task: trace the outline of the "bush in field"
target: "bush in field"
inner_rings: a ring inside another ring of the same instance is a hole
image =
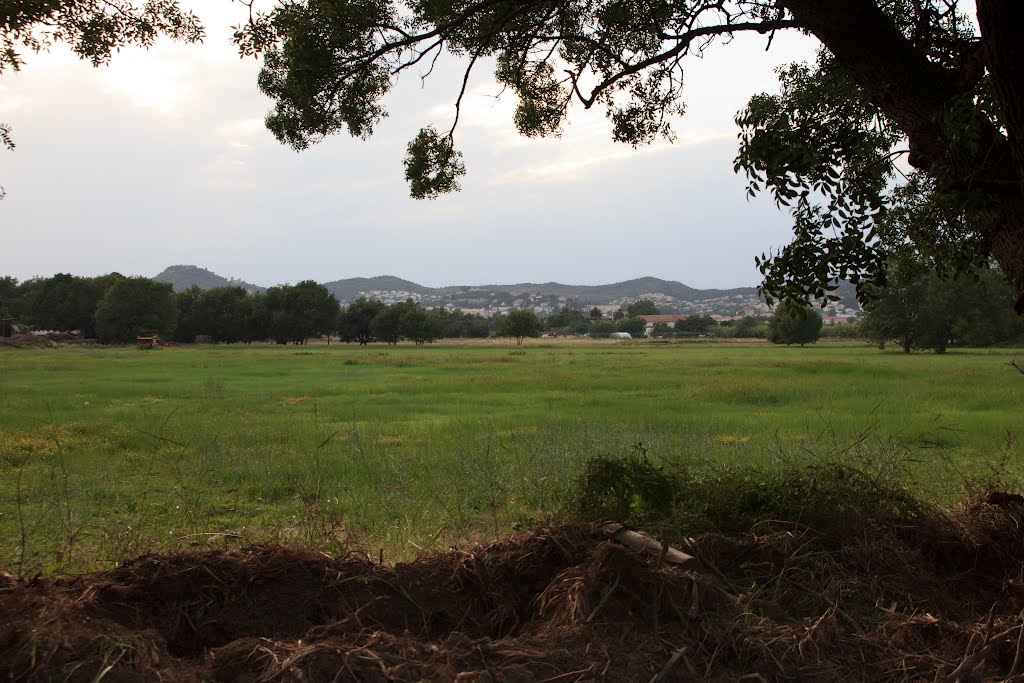
[[[174,332],[177,321],[177,306],[171,284],[158,282],[142,277],[120,279],[110,287],[96,309],[96,330],[99,339],[105,343],[134,341],[141,329],[156,329],[161,335],[170,335]]]
[[[639,521],[662,520],[672,515],[678,488],[675,478],[648,460],[645,449],[638,443],[632,453],[624,457],[592,457],[585,465],[577,501],[578,511],[589,520]]]
[[[816,310],[795,301],[787,299],[781,302],[776,308],[768,324],[768,340],[773,343],[790,345],[795,344],[803,345],[817,341],[823,324],[821,315]]]
[[[762,522],[783,520],[800,524],[827,539],[842,540],[876,522],[888,522],[905,529],[916,528],[934,509],[915,493],[900,476],[901,469],[885,453],[874,458],[817,459],[785,461],[764,465],[703,461],[680,466],[658,465],[649,458],[645,449],[640,445],[624,457],[600,456],[587,460],[575,497],[575,510],[586,521],[610,520],[637,525],[666,526],[684,534],[708,531],[744,533]]]

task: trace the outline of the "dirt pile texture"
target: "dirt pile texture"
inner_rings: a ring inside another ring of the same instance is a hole
[[[744,535],[705,534],[676,545],[697,559],[684,565],[669,565],[656,555],[638,553],[609,539],[598,527],[568,526],[539,530],[468,550],[433,555],[391,567],[356,554],[335,559],[311,550],[271,547],[139,558],[109,572],[62,579],[0,579],[0,680],[77,681],[392,681],[937,680],[990,680],[1024,677],[1023,498],[996,496],[965,506],[932,529],[877,528],[839,543],[794,524],[763,524]]]
[[[57,342],[45,336],[32,334],[19,334],[8,337],[0,337],[0,347],[17,348],[39,348],[54,347],[58,346]]]

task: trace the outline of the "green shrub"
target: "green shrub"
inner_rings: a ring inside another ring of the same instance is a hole
[[[763,523],[779,522],[808,528],[827,538],[839,539],[876,525],[915,527],[932,512],[932,506],[913,492],[890,464],[882,461],[829,458],[810,462],[779,462],[763,465],[706,462],[672,466],[658,466],[651,462],[641,445],[625,457],[592,457],[584,468],[576,501],[576,512],[588,521],[613,520],[636,525],[656,525],[677,531],[668,536],[680,536],[707,531],[731,533],[747,532]]]

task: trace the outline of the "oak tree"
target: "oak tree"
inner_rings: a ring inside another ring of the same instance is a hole
[[[823,322],[821,314],[801,302],[789,298],[780,302],[768,322],[768,339],[771,343],[791,345],[798,344],[802,347],[808,343],[815,343],[819,338]]]
[[[502,318],[499,324],[498,333],[501,336],[515,338],[518,346],[522,344],[525,337],[539,337],[541,332],[541,321],[533,310],[525,308],[513,309],[509,314]]]
[[[464,57],[467,73],[453,89],[455,123],[472,69],[493,63],[497,80],[520,99],[513,121],[527,137],[558,136],[572,104],[606,109],[615,140],[638,146],[672,134],[670,120],[684,110],[683,65],[740,33],[772,35],[795,30],[816,37],[822,46],[816,62],[780,69],[781,93],[755,96],[736,118],[742,132],[735,168],[748,174],[750,194],[766,191],[793,215],[795,239],[790,245],[758,259],[768,298],[827,299],[844,278],[861,285],[885,282],[886,252],[876,232],[890,230],[931,250],[947,272],[968,271],[994,257],[1013,290],[1015,312],[1024,313],[1024,53],[1018,48],[1024,5],[1018,0],[977,0],[973,18],[954,0],[537,0],[522,3],[505,0],[286,0],[266,14],[258,14],[235,35],[242,52],[264,56],[259,87],[275,101],[266,123],[277,138],[299,150],[341,130],[365,139],[386,112],[381,101],[403,71],[424,70],[445,50]],[[413,196],[429,198],[456,189],[466,167],[455,145],[456,128],[427,124],[409,145],[405,165]]]

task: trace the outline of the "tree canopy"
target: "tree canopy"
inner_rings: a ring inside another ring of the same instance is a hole
[[[289,342],[302,343],[312,337],[333,332],[337,327],[337,321],[340,310],[337,298],[327,290],[325,286],[310,279],[294,285],[281,285],[269,288],[260,301],[265,328],[276,342],[282,344]]]
[[[919,264],[902,264],[892,268],[893,274],[886,286],[876,293],[866,307],[860,330],[862,334],[882,346],[893,340],[906,352],[916,349],[930,349],[942,354],[951,343],[970,346],[986,346],[1020,339],[1024,331],[1024,322],[1009,310],[1010,293],[1004,281],[991,269],[979,271],[976,278],[965,277],[942,279]]]
[[[95,324],[98,337],[103,342],[129,342],[134,340],[141,330],[151,329],[168,336],[174,332],[177,321],[177,306],[171,285],[142,277],[121,277],[111,285],[95,308]]]
[[[976,24],[951,0],[714,0],[504,1],[409,2],[310,0],[284,3],[255,18],[235,36],[243,53],[263,55],[260,88],[276,102],[266,122],[277,138],[299,150],[341,130],[366,138],[386,112],[380,101],[402,71],[431,62],[444,49],[465,57],[467,74],[453,94],[456,124],[469,72],[489,57],[497,79],[519,98],[514,125],[528,137],[557,136],[572,104],[604,107],[611,122],[613,139],[637,146],[672,136],[671,119],[683,111],[685,57],[702,56],[715,44],[747,31],[772,36],[778,31],[797,30],[816,37],[823,46],[816,62],[780,69],[781,94],[754,96],[737,118],[742,133],[735,169],[748,174],[750,195],[766,190],[793,214],[794,243],[758,259],[768,298],[826,299],[843,278],[858,284],[885,283],[887,242],[878,233],[927,245],[939,266],[955,273],[973,269],[994,256],[1014,291],[1014,310],[1024,314],[1024,84],[1024,53],[1016,48],[1024,7],[1018,0],[976,0]],[[441,130],[431,123],[410,143],[405,165],[414,197],[433,197],[456,188],[466,166],[455,146],[456,126]]]
[[[371,321],[385,308],[385,304],[376,300],[369,300],[364,297],[360,297],[340,313],[338,324],[338,331],[340,339],[345,342],[357,342],[361,345],[366,345],[374,339],[370,329]]]
[[[768,322],[768,339],[771,343],[780,344],[799,344],[801,347],[808,343],[815,343],[819,338],[823,323],[822,316],[815,310],[800,302],[791,299],[787,299],[780,302]]]
[[[674,325],[674,329],[677,335],[681,337],[694,337],[705,336],[714,334],[718,327],[717,321],[709,315],[704,315],[693,314],[675,321]]]
[[[541,328],[541,321],[532,309],[520,308],[511,311],[499,322],[498,333],[501,336],[515,338],[518,346],[522,344],[524,338],[540,336]]]
[[[1024,313],[1024,53],[1018,46],[1024,6],[1019,0],[976,0],[973,18],[952,0],[533,0],[277,0],[268,13],[253,13],[234,35],[241,53],[264,59],[258,87],[275,102],[265,121],[277,139],[299,150],[341,131],[366,139],[386,112],[382,100],[405,70],[424,76],[442,51],[462,56],[467,74],[453,85],[453,124],[427,123],[409,145],[405,165],[413,197],[430,198],[457,189],[466,168],[455,143],[461,103],[472,69],[486,63],[519,102],[513,118],[518,131],[529,137],[559,136],[571,105],[605,108],[614,139],[634,146],[673,136],[671,123],[684,109],[684,68],[688,57],[710,56],[712,48],[742,33],[764,34],[767,44],[778,31],[799,31],[815,37],[822,46],[816,62],[781,68],[779,95],[755,95],[736,117],[741,133],[735,168],[748,176],[750,195],[765,191],[793,214],[793,244],[758,259],[768,299],[826,299],[843,278],[853,281],[862,295],[885,281],[890,245],[909,242],[919,245],[940,272],[953,274],[978,269],[994,258],[1012,289],[1014,311]],[[203,36],[198,20],[169,0],[151,0],[138,9],[125,0],[30,0],[0,12],[0,66],[19,67],[22,52],[66,40],[82,58],[101,64],[124,43],[148,44],[160,32],[188,41]]]
[[[97,66],[108,62],[113,53],[128,45],[151,46],[158,36],[163,35],[188,42],[200,42],[206,34],[196,14],[182,11],[176,0],[147,0],[141,7],[128,0],[17,0],[0,4],[0,74],[9,69],[18,70],[24,62],[23,51],[39,52],[56,43],[67,43],[77,56]]]
[[[617,322],[617,331],[627,333],[636,338],[643,337],[645,334],[646,323],[642,318],[636,317],[627,317]]]
[[[660,311],[652,300],[648,299],[639,299],[628,305],[626,312],[626,317],[633,318],[644,315],[658,315]]]

